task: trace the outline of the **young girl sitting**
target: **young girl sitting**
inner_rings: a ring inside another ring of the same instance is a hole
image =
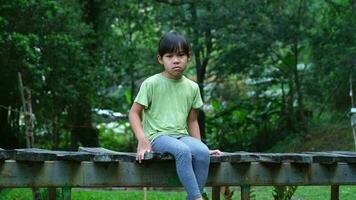
[[[154,75],[146,79],[142,84],[133,104],[129,114],[129,119],[134,133],[138,141],[137,151],[137,155],[136,159],[141,163],[145,153],[152,151],[162,153],[169,153],[173,155],[176,161],[176,167],[178,176],[187,193],[187,200],[201,200],[204,187],[208,174],[210,158],[209,154],[223,154],[218,150],[209,150],[207,146],[201,142],[200,132],[197,119],[199,110],[203,104],[198,85],[184,76],[183,73],[190,59],[190,49],[188,44],[184,37],[177,33],[173,32],[168,32],[160,39],[158,53],[157,57],[159,62],[164,68],[163,72]]]

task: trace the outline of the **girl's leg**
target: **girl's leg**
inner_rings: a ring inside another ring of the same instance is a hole
[[[209,168],[210,158],[209,154],[209,150],[207,146],[199,140],[193,137],[189,136],[185,136],[179,139],[179,140],[185,143],[190,149],[192,156],[193,169],[196,177],[200,192],[203,193],[204,187],[207,180]]]
[[[178,176],[182,184],[187,192],[187,200],[195,200],[202,197],[199,188],[193,169],[192,162],[192,155],[188,146],[176,138],[165,135],[156,137],[152,144],[152,148],[154,152],[164,153],[168,153],[172,154],[175,158],[176,162],[176,167]]]

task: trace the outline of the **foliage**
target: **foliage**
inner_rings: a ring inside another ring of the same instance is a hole
[[[225,151],[247,150],[252,151],[267,151],[279,141],[297,135],[302,138],[308,135],[312,126],[336,115],[344,115],[350,104],[348,93],[348,80],[350,73],[356,77],[355,44],[356,19],[355,2],[350,0],[325,1],[289,0],[260,1],[254,0],[198,1],[186,0],[182,1],[162,0],[136,1],[101,1],[3,0],[0,5],[0,135],[0,148],[16,148],[25,146],[22,106],[18,89],[17,72],[22,73],[25,86],[31,89],[33,110],[35,118],[35,142],[38,147],[57,149],[74,149],[79,145],[99,145],[117,149],[134,149],[135,141],[128,126],[123,136],[97,127],[102,122],[93,109],[109,109],[126,114],[130,107],[141,82],[147,77],[162,70],[156,60],[156,50],[159,37],[166,31],[178,31],[186,36],[192,47],[192,57],[186,75],[199,84],[205,105],[200,117],[200,124],[204,139],[211,148],[219,148]]]
[[[298,187],[296,186],[275,186],[274,188],[273,195],[274,199],[277,200],[291,200]]]

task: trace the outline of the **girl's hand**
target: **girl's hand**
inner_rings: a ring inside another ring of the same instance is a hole
[[[138,160],[140,164],[142,162],[140,161],[144,159],[145,152],[146,153],[147,151],[147,153],[151,152],[151,145],[149,141],[145,138],[146,139],[139,140],[138,143],[137,149],[136,160]]]
[[[209,150],[209,154],[212,155],[223,155],[224,153],[217,149],[213,150]]]

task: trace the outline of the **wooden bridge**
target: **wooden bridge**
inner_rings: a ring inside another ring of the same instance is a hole
[[[144,161],[140,164],[135,161],[135,153],[116,152],[102,148],[80,148],[78,152],[54,151],[39,149],[28,149],[6,150],[0,149],[0,188],[36,187],[57,188],[62,188],[62,199],[71,200],[71,188],[76,187],[180,187],[181,185],[177,176],[173,157],[167,154],[147,154]],[[226,153],[221,156],[211,156],[211,161],[208,180],[206,186],[213,187],[213,200],[220,200],[220,186],[241,186],[241,199],[249,200],[250,186],[301,185],[331,185],[331,200],[339,199],[339,185],[356,185],[356,152],[335,151],[330,152],[282,153],[256,153],[242,152]]]

